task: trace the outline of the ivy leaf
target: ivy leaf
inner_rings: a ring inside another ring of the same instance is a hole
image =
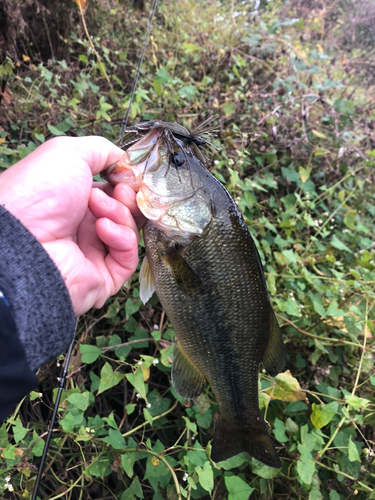
[[[239,477],[235,476],[224,477],[225,485],[229,493],[228,500],[248,500],[250,496],[255,489],[251,487],[244,481]]]
[[[15,443],[17,443],[23,439],[28,432],[30,430],[24,427],[23,426],[19,417],[17,417],[16,421],[16,425],[12,428],[13,432]]]
[[[360,462],[360,456],[358,452],[357,445],[356,447],[355,441],[354,443],[351,437],[350,438],[348,444],[348,457],[351,462],[357,461]]]
[[[210,462],[206,461],[203,467],[197,466],[195,469],[198,475],[199,479],[199,483],[201,484],[202,488],[209,492],[211,492],[212,491],[214,482],[213,481],[213,471]]]
[[[106,362],[101,371],[100,378],[100,382],[98,392],[100,394],[105,391],[115,386],[124,378],[124,374],[118,372],[114,372],[110,364]]]
[[[312,413],[310,417],[311,421],[315,428],[319,429],[323,427],[329,423],[332,419],[336,413],[338,409],[338,402],[333,402],[323,405],[318,405],[312,402]]]
[[[351,253],[353,252],[335,235],[334,235],[331,240],[330,244],[334,247],[339,250],[341,250]]]
[[[315,474],[316,468],[315,462],[313,461],[312,454],[308,451],[304,449],[303,445],[298,445],[298,448],[301,453],[300,459],[297,462],[297,468],[301,481],[306,484],[311,484],[313,475]]]
[[[279,374],[275,378],[275,383],[264,392],[271,396],[271,399],[285,401],[291,401],[306,400],[306,395],[302,390],[296,378],[293,377],[289,370]]]
[[[120,431],[113,429],[109,429],[108,433],[108,437],[107,437],[102,440],[109,444],[115,449],[122,449],[126,448],[126,445],[125,440]]]
[[[134,373],[130,373],[126,374],[126,378],[135,389],[140,395],[142,398],[146,400],[146,386],[144,382],[144,379],[142,369],[136,369],[138,370]]]
[[[273,430],[276,439],[281,443],[287,442],[288,438],[285,433],[285,426],[283,422],[279,419],[278,420],[277,416],[274,422],[274,432]]]
[[[87,391],[83,393],[75,393],[70,395],[67,399],[67,401],[75,406],[80,410],[84,412],[88,407],[89,406],[91,393]]]
[[[345,395],[345,399],[348,405],[350,405],[354,410],[358,411],[362,408],[365,409],[370,403],[370,401],[364,398],[361,398],[357,396],[353,395]]]
[[[66,135],[65,132],[54,126],[48,123],[47,126],[50,132],[55,136],[61,136]]]
[[[82,355],[82,362],[90,364],[96,361],[102,353],[102,352],[97,346],[81,344],[80,347],[80,351]]]

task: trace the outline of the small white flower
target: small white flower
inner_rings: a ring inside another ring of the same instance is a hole
[[[339,293],[342,294],[343,293],[343,289],[339,289]]]
[[[13,492],[14,490],[14,489],[13,485],[9,483],[8,488],[9,492]]]
[[[5,482],[8,482],[6,483],[10,482],[11,478],[9,476],[5,478]]]
[[[136,399],[139,399],[140,398],[140,394],[138,392],[136,395]]]
[[[294,293],[292,292],[290,292],[290,296],[292,296],[293,298]]]
[[[157,331],[159,328],[160,327],[156,324],[153,325],[153,330]]]
[[[57,367],[60,367],[60,363],[58,361],[56,364]]]
[[[293,297],[291,297],[291,301],[295,301],[295,298]]]
[[[334,229],[334,225],[333,227],[331,224],[330,229]]]
[[[154,365],[157,365],[159,363],[159,359],[154,359],[153,362]]]
[[[146,406],[146,408],[151,408],[151,404],[149,403],[147,403]]]
[[[137,365],[138,364],[140,367],[143,363],[143,361],[138,361]]]
[[[39,392],[38,395],[40,397],[44,396],[43,395],[43,393]]]

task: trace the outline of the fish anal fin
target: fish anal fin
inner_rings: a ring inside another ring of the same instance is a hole
[[[205,383],[205,377],[203,376],[183,350],[177,345],[174,350],[173,356],[172,373],[171,372],[172,383],[174,388],[178,394],[186,399],[194,399],[198,397],[204,389]]]
[[[275,376],[282,371],[285,366],[286,360],[286,354],[285,347],[283,341],[282,336],[274,311],[270,307],[270,325],[269,342],[265,353],[263,359],[263,366],[271,376]]]
[[[166,252],[163,256],[164,261],[168,264],[173,274],[176,283],[182,291],[190,295],[200,293],[203,285],[200,278],[196,272],[178,251],[173,245]]]
[[[211,458],[214,462],[219,462],[225,460],[243,452],[247,452],[252,457],[270,467],[281,468],[280,460],[268,432],[263,418],[260,416],[253,427],[241,427],[225,421],[220,415],[215,424],[215,431],[214,438],[212,443]]]
[[[139,275],[140,289],[140,298],[144,305],[150,299],[153,294],[155,290],[154,280],[152,275],[150,265],[146,255],[142,263]]]

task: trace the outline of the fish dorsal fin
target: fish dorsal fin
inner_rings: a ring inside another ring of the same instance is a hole
[[[286,361],[286,352],[281,333],[275,314],[270,306],[270,328],[269,341],[268,346],[263,359],[263,366],[271,376],[275,376],[282,371],[285,365]]]
[[[182,291],[189,295],[194,295],[201,292],[203,284],[199,276],[196,272],[178,251],[175,247],[170,247],[163,257],[164,261],[169,265],[173,274],[176,283]]]
[[[198,397],[204,389],[205,383],[205,379],[204,377],[186,354],[179,346],[176,346],[174,350],[173,357],[172,374],[171,372],[172,383],[174,388],[178,394],[186,399],[194,399]]]
[[[150,299],[153,294],[155,290],[154,280],[152,275],[150,265],[146,255],[142,263],[139,276],[140,288],[140,298],[144,305]]]

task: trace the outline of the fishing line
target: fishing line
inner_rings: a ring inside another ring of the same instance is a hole
[[[67,372],[71,355],[74,345],[76,335],[74,337],[69,347],[64,364],[62,375],[57,379],[60,384],[53,413],[50,424],[48,433],[45,444],[37,477],[32,496],[32,500],[36,500],[43,472],[48,450],[59,405],[63,388],[64,388]],[[120,146],[122,145],[126,127],[130,113],[131,107],[133,101],[137,83],[139,76],[146,48],[150,33],[157,4],[157,0],[153,0],[151,12],[149,17],[147,30],[137,70],[137,73],[133,83],[131,97],[125,118],[123,121],[123,128],[120,142]],[[78,322],[79,318],[77,318],[76,323],[76,333],[77,333]]]
[[[150,33],[154,16],[156,9],[157,4],[157,0],[153,0],[152,8],[148,22],[147,32],[145,38],[140,59],[139,62],[136,76],[133,83],[132,91],[131,96],[125,118],[123,121],[123,127],[119,146],[121,147],[123,143],[124,136],[132,104],[134,97],[136,87],[139,76],[142,63]]]

